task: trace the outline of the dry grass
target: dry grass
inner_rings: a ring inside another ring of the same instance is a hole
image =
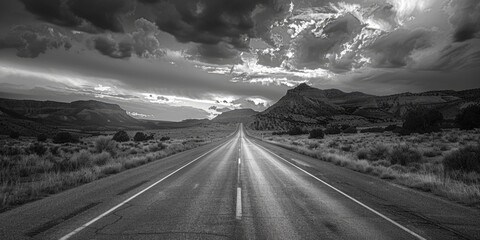
[[[131,141],[118,143],[110,139],[114,133],[108,136],[90,137],[82,138],[80,143],[55,144],[50,141],[39,143],[33,138],[25,138],[14,140],[7,138],[0,139],[0,162],[0,211],[62,191],[113,174],[132,168],[187,150],[221,139],[234,131],[235,125],[212,125],[214,126],[169,130],[146,131],[154,134],[156,139],[143,142],[135,142]],[[161,137],[170,136],[169,140],[160,141]],[[132,131],[131,136],[136,133]]]
[[[457,171],[450,173],[444,173],[443,161],[444,157],[466,146],[480,144],[480,130],[469,131],[449,130],[444,132],[427,134],[419,134],[408,136],[398,136],[391,133],[363,133],[355,134],[327,135],[325,139],[319,140],[308,139],[307,135],[296,136],[282,135],[272,135],[268,132],[249,131],[251,134],[259,136],[263,135],[265,140],[290,150],[360,172],[376,176],[380,178],[390,180],[396,183],[416,189],[435,194],[463,204],[480,206],[480,173],[469,171]]]

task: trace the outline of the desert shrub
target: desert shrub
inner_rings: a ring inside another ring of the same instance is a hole
[[[326,128],[325,133],[325,134],[330,135],[340,134],[341,133],[341,129],[337,127],[333,126]]]
[[[327,147],[331,148],[335,148],[339,147],[339,143],[336,141],[332,141],[328,143],[327,146]]]
[[[346,145],[342,145],[340,148],[342,151],[349,152],[352,150],[352,145],[348,145],[350,144]]]
[[[309,132],[309,138],[312,139],[323,139],[324,137],[324,131],[321,129],[314,129]]]
[[[147,137],[147,135],[145,133],[141,132],[137,132],[134,136],[133,140],[137,142],[141,141],[145,141]]]
[[[116,133],[115,134],[112,138],[112,140],[119,142],[125,142],[130,141],[130,137],[129,136],[125,131],[121,130]]]
[[[349,127],[343,130],[343,133],[350,134],[356,134],[358,131],[356,127],[352,126],[350,127]]]
[[[361,149],[356,152],[357,158],[361,160],[366,159],[368,159],[368,155],[369,151],[366,149]]]
[[[54,155],[58,155],[59,153],[59,148],[60,150],[59,146],[50,146],[49,149],[50,153]]]
[[[455,170],[465,172],[475,172],[480,173],[480,146],[467,146],[452,152],[445,156],[443,160],[444,169],[447,171],[453,171]]]
[[[307,146],[307,148],[311,150],[314,149],[318,148],[320,145],[318,142],[309,142]]]
[[[480,127],[480,105],[470,105],[461,111],[456,117],[455,122],[459,125],[460,129],[467,130],[469,130]]]
[[[20,133],[16,131],[11,131],[9,135],[10,138],[14,139],[18,139],[20,137]]]
[[[413,149],[406,145],[397,145],[399,146],[394,146],[392,150],[388,156],[388,160],[390,161],[392,165],[397,164],[404,166],[405,166],[412,163],[418,163],[422,161],[422,156],[419,151]]]
[[[367,159],[370,160],[374,161],[378,160],[385,159],[388,157],[389,153],[389,148],[386,146],[382,144],[378,144],[369,149]]]
[[[10,156],[14,156],[22,154],[22,149],[18,147],[14,146],[5,146],[1,148],[0,149],[0,153],[1,155]]]
[[[106,136],[100,136],[96,138],[94,142],[94,146],[95,152],[100,153],[104,151],[105,151],[112,155],[113,156],[115,156],[117,152],[117,143],[110,138]]]
[[[79,169],[83,167],[90,166],[92,163],[93,158],[90,152],[86,150],[81,150],[80,152],[73,154],[69,161],[70,170]]]
[[[67,132],[60,132],[56,134],[53,139],[53,143],[61,144],[66,143],[75,143],[79,142],[79,139],[71,134]]]
[[[164,142],[162,141],[167,141],[171,139],[169,136],[164,136],[160,138],[160,141]]]
[[[437,110],[414,109],[408,112],[405,117],[405,120],[403,124],[403,128],[409,131],[419,133],[427,133],[440,131],[440,124],[443,120],[443,115]]]
[[[301,135],[306,133],[308,133],[301,128],[299,127],[294,127],[292,128],[287,132],[289,136],[290,135]]]
[[[169,145],[167,149],[165,150],[168,150],[170,154],[174,154],[185,150],[185,146],[183,144],[175,143],[170,145]]]
[[[48,139],[47,135],[43,134],[39,134],[38,136],[37,134],[37,141],[40,142],[44,142]]]
[[[146,136],[145,140],[147,141],[150,140],[154,140],[154,135],[152,132],[151,134]]]
[[[93,164],[99,166],[104,165],[112,159],[110,153],[106,152],[102,152],[99,154],[97,154],[93,156]]]
[[[272,132],[272,135],[284,135],[289,133],[285,131],[275,131],[277,132]]]
[[[157,144],[159,150],[163,150],[167,148],[168,146],[168,145],[162,142],[161,142]]]
[[[374,127],[372,128],[368,128],[360,130],[361,133],[382,133],[386,130],[384,128],[378,127]]]
[[[27,149],[27,153],[32,154],[36,154],[40,156],[42,156],[46,153],[48,149],[42,144],[37,142],[37,143],[32,144],[31,143]]]
[[[342,124],[340,127],[341,130],[343,131],[351,127],[350,125],[346,124]]]

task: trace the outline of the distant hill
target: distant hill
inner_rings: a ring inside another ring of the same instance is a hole
[[[476,89],[461,91],[434,91],[422,93],[405,93],[386,96],[374,96],[359,92],[346,93],[337,89],[329,89],[323,90],[311,87],[303,83],[294,88],[287,91],[286,95],[273,105],[263,112],[256,115],[251,127],[255,129],[288,129],[294,126],[308,126],[312,127],[330,124],[347,124],[359,126],[364,126],[372,123],[398,121],[404,117],[405,113],[414,108],[420,107],[440,110],[446,119],[453,119],[462,108],[474,103],[480,103],[480,89]]]
[[[255,120],[254,116],[260,112],[255,111],[251,109],[237,109],[235,110],[228,111],[222,113],[213,119],[212,118],[212,122],[219,123],[240,123],[249,124]]]
[[[145,129],[176,128],[189,127],[210,122],[206,119],[202,120],[185,120],[181,122],[176,122],[145,120],[136,119],[127,114],[126,111],[117,105],[93,100],[85,101],[77,101],[69,103],[62,102],[46,101],[4,99],[0,98],[0,134],[8,134],[12,131],[20,132],[23,136],[34,136],[40,133],[45,133],[50,134],[57,132],[61,129],[67,129],[79,131],[98,131],[128,129]]]

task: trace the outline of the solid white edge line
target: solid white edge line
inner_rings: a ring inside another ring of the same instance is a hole
[[[241,158],[238,158],[238,163],[240,166],[241,162]]]
[[[287,160],[262,146],[258,144],[255,144],[258,146],[277,157],[303,172],[317,180],[327,186],[346,197],[363,207],[391,223],[420,240],[426,240],[425,238],[416,233],[400,224],[384,215],[368,206],[338,189],[310,173],[303,169],[293,164]]]
[[[184,168],[203,157],[213,151],[221,147],[226,145],[232,141],[233,141],[233,139],[212,149],[201,155],[188,163],[169,174],[161,179],[150,185],[144,189],[127,199],[103,213],[84,224],[68,234],[60,238],[59,240],[66,240],[89,226],[117,209],[135,198],[156,185],[163,181],[177,172]]]
[[[239,187],[237,187],[237,191],[236,204],[236,218],[237,220],[241,220],[242,216],[242,205],[241,188]]]

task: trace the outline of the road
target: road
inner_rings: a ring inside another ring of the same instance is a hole
[[[22,206],[0,214],[0,239],[480,239],[480,211],[443,200],[439,198],[395,185],[385,181],[295,153],[261,141],[247,135],[241,124],[236,132],[224,140],[171,156]]]

